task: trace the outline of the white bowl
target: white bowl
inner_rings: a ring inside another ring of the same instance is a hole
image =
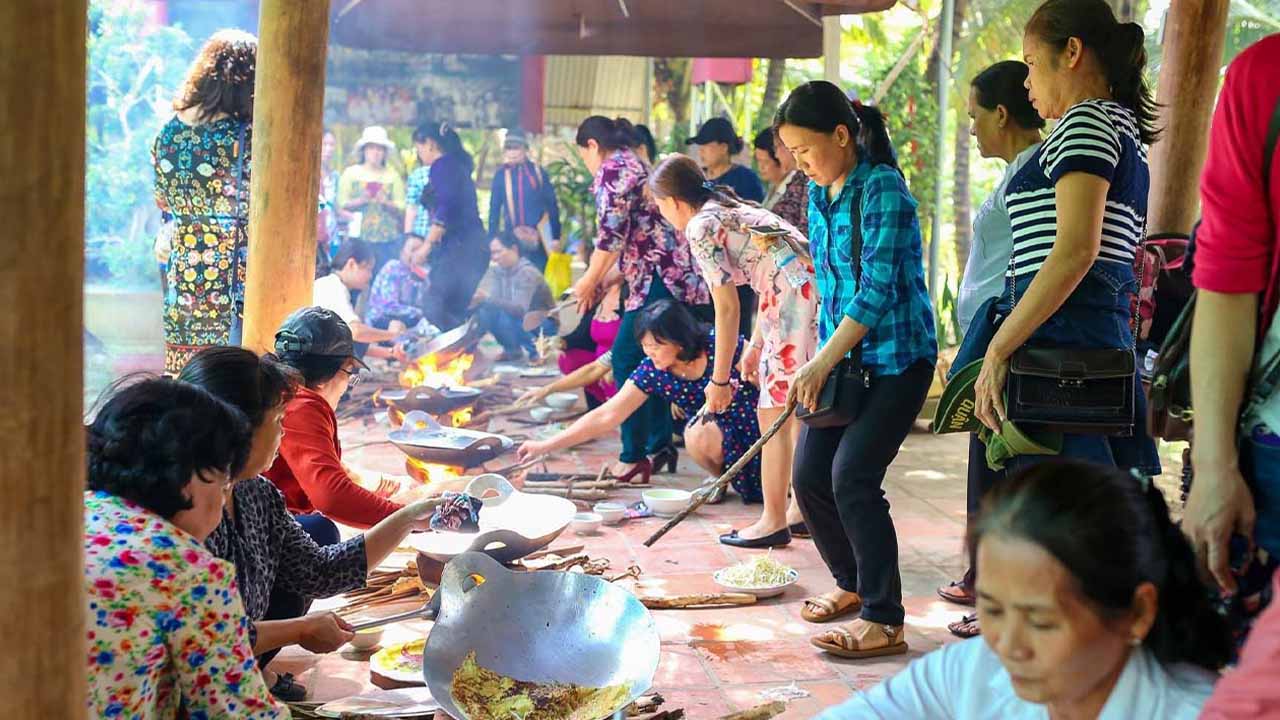
[[[692,497],[692,492],[678,489],[663,488],[644,491],[641,497],[654,515],[661,517],[671,517],[678,513],[686,507]]]
[[[384,628],[380,627],[356,632],[349,643],[354,649],[365,651],[373,650],[379,646],[383,633]]]
[[[577,393],[563,392],[551,393],[544,398],[544,402],[548,407],[563,411],[568,410],[574,406],[578,401],[578,397]]]
[[[538,422],[545,422],[555,411],[553,408],[544,406],[538,406],[530,409],[530,415],[532,419]]]
[[[605,525],[614,525],[622,521],[625,516],[626,506],[620,503],[608,502],[600,502],[593,505],[593,510],[596,514],[600,515]]]
[[[598,532],[603,521],[601,514],[587,512],[576,513],[571,520],[571,526],[575,533],[580,534],[590,534]]]
[[[729,592],[742,593],[754,595],[759,599],[775,597],[782,594],[786,589],[798,581],[799,573],[793,568],[788,573],[788,580],[781,584],[763,588],[751,588],[737,586],[723,581],[722,577],[723,569],[713,574],[713,580],[719,586]]]
[[[520,375],[522,371],[522,368],[508,364],[499,364],[492,367],[492,372],[499,377],[515,377]]]

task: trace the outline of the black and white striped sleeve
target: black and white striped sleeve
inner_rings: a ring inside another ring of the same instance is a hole
[[[1063,117],[1044,143],[1043,161],[1046,173],[1054,185],[1065,175],[1072,172],[1083,172],[1099,176],[1109,181],[1113,179],[1121,154],[1120,134],[1106,108],[1098,104],[1085,102],[1072,107]]]

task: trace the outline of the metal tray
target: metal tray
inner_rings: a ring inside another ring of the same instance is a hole
[[[420,411],[431,414],[440,414],[450,412],[470,405],[484,393],[481,389],[468,387],[445,387],[435,388],[427,386],[418,386],[411,388],[401,388],[386,390],[379,393],[379,400],[405,413]]]

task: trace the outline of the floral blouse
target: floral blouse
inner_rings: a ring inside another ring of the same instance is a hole
[[[140,720],[168,720],[182,715],[193,720],[220,718],[288,718],[290,713],[271,696],[256,665],[249,641],[248,626],[231,566],[210,554],[197,540],[168,521],[130,502],[104,492],[84,493],[85,586],[88,604],[87,622],[88,716]]]
[[[778,193],[772,194],[766,204],[767,209],[786,220],[805,234],[808,234],[808,178],[798,170],[794,170],[782,181],[783,186]]]
[[[699,274],[685,238],[663,219],[655,203],[645,192],[648,170],[630,149],[620,149],[611,154],[604,162],[595,177],[592,189],[596,197],[598,224],[597,249],[620,253],[621,272],[627,280],[629,293],[625,307],[626,312],[642,308],[648,296],[653,274],[658,274],[676,301],[696,305],[710,303],[709,291]]]

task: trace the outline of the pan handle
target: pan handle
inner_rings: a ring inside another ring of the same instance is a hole
[[[469,595],[480,585],[490,583],[502,585],[512,573],[495,560],[484,553],[469,551],[458,555],[448,562],[443,571],[439,587],[432,601],[440,600],[437,609],[440,616],[452,616],[459,611]]]
[[[464,492],[472,497],[480,498],[485,505],[493,506],[500,505],[508,499],[516,490],[504,476],[494,473],[486,473],[475,477],[466,487]],[[484,493],[491,490],[497,493],[497,497],[487,499],[483,498]]]

